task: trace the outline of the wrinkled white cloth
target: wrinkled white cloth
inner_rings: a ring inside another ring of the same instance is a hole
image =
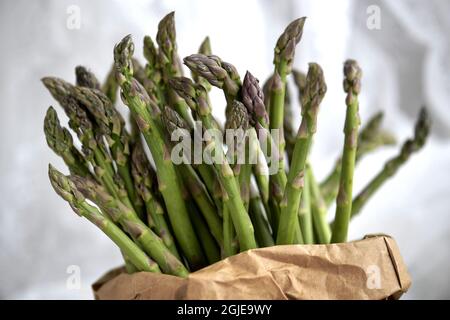
[[[63,170],[63,163],[46,146],[42,125],[46,109],[51,104],[60,110],[39,81],[42,76],[51,75],[74,81],[74,66],[82,64],[88,67],[103,79],[112,63],[112,48],[125,34],[132,34],[136,44],[136,55],[142,58],[141,45],[144,34],[155,35],[159,18],[175,9],[179,50],[182,56],[194,53],[205,36],[210,36],[214,53],[235,65],[243,76],[247,68],[263,82],[270,73],[274,42],[287,23],[300,16],[308,16],[303,39],[297,50],[296,67],[306,71],[308,62],[315,61],[323,66],[328,86],[328,92],[322,104],[317,135],[311,157],[318,178],[324,177],[342,149],[342,131],[345,109],[342,87],[342,63],[347,58],[357,58],[364,71],[363,86],[361,98],[361,116],[363,121],[379,109],[385,110],[385,126],[394,132],[400,141],[411,135],[414,120],[421,105],[427,104],[435,124],[427,147],[381,189],[351,226],[350,238],[355,239],[369,233],[388,233],[396,238],[413,280],[412,288],[405,298],[450,298],[449,276],[450,256],[448,248],[450,241],[449,193],[450,189],[450,115],[448,102],[450,98],[450,41],[447,34],[450,29],[450,3],[444,0],[352,1],[231,1],[221,2],[201,0],[181,1],[67,1],[7,1],[0,2],[0,29],[2,44],[0,55],[0,104],[1,159],[0,163],[0,298],[60,298],[91,299],[90,284],[105,271],[121,263],[120,254],[111,242],[91,224],[72,213],[70,209],[52,190],[47,178],[47,166],[49,162]],[[386,159],[398,152],[396,147],[378,151],[361,162],[356,171],[355,187],[358,191],[379,170]],[[375,4],[380,10],[380,29],[370,30],[367,26],[367,8]],[[80,9],[81,29],[66,28],[72,4]],[[216,89],[213,94],[214,105],[223,106],[223,97]],[[220,106],[214,113],[222,115],[223,110]],[[80,276],[80,288],[73,284]]]

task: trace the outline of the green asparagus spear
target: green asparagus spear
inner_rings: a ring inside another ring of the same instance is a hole
[[[81,87],[85,87],[93,89],[100,90],[100,84],[98,80],[95,75],[84,67],[82,66],[77,66],[75,70],[76,76],[76,84]]]
[[[212,148],[213,153],[219,151],[218,157],[222,160],[221,163],[214,161],[213,162],[221,182],[229,198],[230,208],[229,208],[233,223],[236,229],[239,240],[240,248],[243,251],[257,247],[256,246],[253,227],[242,200],[239,189],[239,185],[234,176],[233,172],[226,158],[221,142],[213,136],[207,142]],[[215,125],[211,113],[211,108],[206,99],[206,91],[202,86],[196,85],[188,78],[174,78],[169,82],[174,89],[187,103],[192,110],[197,113],[198,117],[202,122],[206,130],[215,130]]]
[[[124,230],[139,244],[148,255],[158,263],[163,272],[182,277],[186,277],[189,273],[184,266],[169,250],[158,236],[139,219],[135,212],[113,197],[100,185],[91,180],[77,176],[71,176],[70,179],[77,188],[84,196],[92,201],[115,222],[121,225]]]
[[[106,217],[95,207],[87,203],[81,192],[76,188],[75,184],[49,164],[49,176],[51,183],[57,194],[67,201],[74,211],[80,216],[85,217],[105,233],[120,249],[125,255],[139,271],[144,271],[160,273],[161,272],[157,264],[146,255],[128,236]]]
[[[264,208],[257,190],[251,184],[251,189],[249,213],[253,224],[255,229],[255,236],[260,247],[265,247],[274,246],[274,241],[270,229],[268,221],[266,219],[264,212]]]
[[[103,136],[108,136],[108,131],[115,132],[120,131],[120,121],[123,121],[111,104],[109,100],[104,94],[97,90],[84,87],[76,87],[60,79],[54,78],[44,78],[43,81],[54,97],[58,100],[65,110],[70,119],[69,124],[73,130],[77,132],[85,150],[92,150],[95,162],[94,169],[97,175],[112,194],[117,196],[118,192],[117,187],[114,182],[115,171],[113,167],[111,157],[104,143]],[[125,157],[123,152],[126,148],[121,148],[122,152],[120,153],[113,151],[119,143],[112,147],[112,153],[118,165],[119,172],[122,172],[122,161]],[[131,208],[133,205],[126,194],[124,194],[122,200]],[[111,130],[108,126],[108,120],[115,111],[115,116],[112,121]],[[96,121],[94,125],[89,116],[93,117]],[[110,137],[108,143],[111,145],[114,140]],[[140,202],[135,201],[136,205]],[[89,111],[89,115],[85,111]]]
[[[242,90],[242,101],[251,117],[250,123],[258,129],[263,128],[269,128],[269,117],[266,111],[264,103],[264,94],[262,90],[259,85],[259,81],[248,71],[247,71],[243,81]]]
[[[207,80],[200,76],[196,73],[192,71],[191,70],[192,79],[193,79],[195,83],[202,85],[207,91],[211,91],[211,85]],[[210,41],[209,37],[206,37],[201,44],[198,51],[199,54],[202,54],[207,56],[212,54],[211,48]]]
[[[232,146],[227,146],[229,147],[228,151],[233,159],[233,169],[236,179],[240,185],[241,197],[244,203],[245,208],[248,209],[249,200],[250,198],[249,189],[251,174],[251,166],[249,156],[249,148],[248,150],[249,142],[248,132],[249,126],[249,116],[246,107],[240,102],[235,100],[231,105],[225,127],[228,132],[232,134],[233,140]]]
[[[318,64],[310,63],[307,78],[307,84],[305,89],[304,102],[302,105],[302,121],[296,137],[297,140],[294,149],[291,167],[288,176],[288,180],[285,190],[283,200],[280,205],[281,211],[278,233],[277,234],[277,244],[292,244],[294,240],[295,232],[302,232],[295,228],[298,221],[297,215],[300,203],[301,196],[304,185],[304,172],[307,158],[313,135],[316,131],[317,121],[317,117],[319,106],[326,92],[326,86],[322,70]]]
[[[304,186],[301,197],[300,206],[298,212],[299,223],[301,230],[302,237],[305,244],[314,244],[313,237],[313,228],[312,205],[313,201],[311,196],[310,189],[311,179],[308,174],[309,165],[307,163],[306,168],[306,173],[304,177]]]
[[[248,210],[250,199],[250,195],[249,191],[251,175],[251,167],[248,151],[249,138],[247,134],[249,126],[249,116],[245,106],[238,101],[234,100],[228,110],[228,114],[224,129],[232,131],[225,131],[231,133],[233,137],[232,145],[228,146],[228,151],[232,156],[234,164],[233,167],[234,174],[239,184],[241,197],[244,204],[245,209]],[[224,218],[223,226],[225,243],[223,255],[224,258],[235,254],[237,250],[237,244],[235,240],[236,232],[230,212],[229,202],[229,198],[227,195],[224,200]]]
[[[144,72],[145,72],[145,76],[143,80],[145,79],[147,85],[144,85],[142,81],[138,78],[137,79],[145,88],[149,94],[154,96],[158,102],[159,107],[161,108],[166,105],[166,98],[164,92],[163,78],[159,57],[159,52],[150,36],[144,36],[144,56],[147,61]],[[135,77],[137,76],[136,71],[134,69]]]
[[[156,175],[150,165],[145,155],[143,148],[141,144],[137,144],[133,149],[132,154],[132,174],[136,190],[140,195],[144,201],[148,212],[147,219],[149,225],[163,241],[169,250],[179,259],[179,255],[172,234],[165,217],[165,212],[163,207],[155,196],[153,190],[153,184],[156,179]]]
[[[158,57],[159,55],[159,49],[155,46],[154,42],[150,36],[145,36],[143,42],[143,51],[145,59],[147,60],[146,71],[148,78],[154,81],[157,86],[162,79],[160,62]]]
[[[183,59],[185,64],[192,72],[197,74],[202,77],[212,85],[217,87],[223,89],[228,106],[237,98],[240,89],[239,82],[239,75],[234,66],[221,60],[218,56],[213,55],[193,54]]]
[[[196,231],[200,241],[202,249],[206,256],[208,261],[216,260],[220,256],[220,250],[217,244],[210,231],[206,225],[199,212],[198,208],[192,198],[190,193],[185,185],[181,183],[182,196],[186,205],[188,212]]]
[[[238,245],[236,241],[236,229],[235,229],[230,210],[230,201],[227,193],[223,194],[223,210],[222,208],[223,216],[223,225],[224,243],[224,247],[222,253],[222,257],[223,259],[231,256],[235,254],[239,251],[238,249]]]
[[[114,184],[113,177],[115,173],[109,153],[105,150],[103,142],[99,135],[95,133],[93,124],[86,111],[73,95],[73,86],[61,79],[50,77],[42,78],[43,82],[52,95],[61,105],[69,119],[69,126],[77,135],[82,145],[82,150],[86,159],[90,161],[94,169],[95,174],[107,188],[110,193],[117,196],[117,189]]]
[[[170,153],[164,139],[164,135],[159,122],[160,112],[158,106],[150,98],[142,86],[133,77],[133,72],[131,58],[134,50],[134,46],[130,36],[126,36],[120,43],[115,46],[114,53],[118,75],[118,81],[121,88],[121,95],[124,102],[130,109],[133,113],[137,123],[150,149],[154,161],[156,165],[160,191],[166,204],[169,217],[172,226],[174,230],[174,234],[179,243],[183,253],[189,262],[190,266],[194,269],[202,267],[205,263],[205,259],[191,223],[189,217],[185,204],[182,198],[180,185],[174,165],[170,158]]]
[[[212,264],[220,260],[221,256],[220,255],[220,250],[206,223],[202,217],[199,213],[193,202],[188,205],[192,207],[191,209],[188,207],[189,214],[197,234],[201,242],[202,248],[203,248],[209,264]]]
[[[174,12],[171,12],[164,17],[160,22],[158,26],[158,30],[156,40],[159,46],[158,56],[159,66],[161,67],[162,77],[166,90],[166,97],[170,104],[183,118],[192,128],[194,124],[193,119],[188,106],[186,104],[172,89],[168,84],[169,78],[182,76],[183,72],[181,62],[177,52],[176,35]]]
[[[189,163],[188,173],[192,179],[195,174],[190,167],[192,162],[192,167],[197,170],[207,189],[213,199],[217,209],[220,215],[221,209],[221,205],[222,191],[220,186],[216,186],[217,181],[217,177],[214,170],[204,163],[195,164],[192,160],[192,151],[195,146],[191,145],[189,146],[191,154],[188,154],[188,150],[184,149],[185,154],[183,154],[184,159],[182,163],[186,166]],[[163,119],[164,125],[170,137],[177,130],[187,139],[192,140],[190,134],[190,129],[185,120],[180,117],[176,111],[166,106],[163,110]],[[196,190],[200,190],[204,194],[203,188],[196,188]],[[193,180],[198,180],[195,176]],[[204,211],[204,207],[200,205]],[[198,200],[198,197],[193,197]]]
[[[344,65],[344,91],[347,93],[346,102],[347,107],[345,125],[344,129],[345,137],[342,160],[342,165],[339,188],[336,204],[336,208],[335,221],[332,232],[331,243],[345,242],[347,240],[348,226],[352,209],[352,194],[354,169],[358,139],[358,128],[360,124],[358,96],[360,92],[362,71],[356,61],[352,60],[347,60]]]
[[[311,204],[312,202],[310,188],[310,180],[306,174],[305,179],[305,186],[303,190],[299,211],[299,220],[303,235],[304,240],[306,244],[311,243],[315,243],[314,238],[314,229],[312,225],[312,208]],[[291,164],[293,152],[295,144],[295,131],[293,125],[293,111],[288,86],[286,86],[285,99],[285,110],[283,128],[286,147],[285,147],[288,158],[287,157],[289,165]],[[297,91],[300,104],[301,105],[306,85],[306,74],[293,68],[292,73],[295,85],[297,87]]]
[[[390,178],[397,172],[402,165],[406,163],[412,154],[419,151],[424,146],[430,130],[431,122],[426,109],[422,108],[420,112],[415,126],[414,137],[405,141],[398,155],[387,162],[382,169],[368,184],[353,200],[351,215],[353,217],[359,214],[362,208],[378,189]]]
[[[286,146],[286,151],[288,158],[288,162],[290,163],[292,156],[294,146],[295,142],[295,132],[292,121],[293,118],[292,111],[293,113],[292,106],[289,95],[289,91],[286,86],[284,121],[283,127]],[[293,69],[292,72],[300,103],[301,104],[302,97],[304,93],[306,82],[306,74],[300,71]]]
[[[396,141],[392,134],[389,132],[380,128],[381,123],[383,116],[383,112],[378,112],[370,118],[366,125],[361,130],[359,134],[355,163],[357,163],[366,155],[382,146],[394,145]],[[339,158],[331,172],[320,185],[321,192],[323,195],[326,205],[329,206],[336,198],[339,187],[339,182],[341,171],[342,158]]]
[[[157,35],[156,40],[159,46],[159,61],[161,66],[163,70],[165,70],[167,76],[171,77],[182,76],[183,74],[179,57],[177,52],[176,35],[175,22],[174,17],[175,13],[172,12],[168,14],[159,22]]]
[[[186,161],[178,167],[180,175],[186,185],[186,187],[202,213],[210,229],[212,234],[220,246],[223,246],[223,238],[222,223],[208,194],[206,188],[201,181],[190,164]],[[184,130],[188,134],[189,126],[179,114],[169,107],[165,107],[162,115],[163,122],[170,137],[175,130]]]
[[[102,92],[104,92],[109,99],[114,106],[117,100],[118,84],[116,80],[116,73],[115,64],[113,63],[111,68],[107,75],[105,80],[101,87]]]
[[[279,154],[280,155],[278,171],[284,171],[284,162],[283,157],[285,149],[285,144],[283,134],[284,105],[286,88],[286,77],[291,71],[295,53],[295,48],[302,38],[303,28],[306,18],[304,17],[295,20],[289,24],[279,38],[275,47],[274,54],[274,74],[272,80],[272,85],[270,89],[270,129],[276,129],[280,130],[280,140],[278,144]],[[282,186],[283,191],[284,186]]]
[[[318,243],[323,244],[327,244],[330,242],[331,234],[331,230],[327,220],[327,208],[314,175],[311,167],[309,165],[307,168],[307,175],[309,186],[310,193],[311,197],[311,210],[314,229],[317,235]]]
[[[59,156],[62,158],[72,174],[75,174],[83,176],[91,176],[88,164],[78,150],[73,144],[72,136],[68,129],[61,127],[57,114],[53,107],[49,107],[44,121],[44,130],[48,146]]]
[[[74,95],[89,111],[94,118],[102,133],[106,139],[114,161],[117,166],[117,171],[123,180],[125,185],[126,191],[134,209],[142,219],[144,215],[144,210],[142,200],[136,192],[134,186],[131,174],[129,142],[130,138],[125,129],[125,122],[121,115],[113,106],[105,94],[98,90],[82,87],[73,88]]]
[[[242,87],[242,101],[246,108],[250,117],[250,123],[256,130],[257,135],[261,136],[269,127],[269,118],[264,103],[264,94],[259,85],[259,82],[248,70],[245,76]],[[266,205],[269,198],[269,185],[267,176],[262,168],[258,169],[258,163],[254,171],[257,181],[260,193],[263,200]],[[264,136],[269,140],[270,136],[267,132]],[[268,146],[272,146],[272,144],[267,142]],[[271,153],[270,149],[267,153]]]
[[[256,128],[258,137],[266,146],[263,151],[268,165],[272,166],[273,158],[279,164],[283,157],[278,153],[279,151],[269,132],[269,118],[264,106],[264,94],[260,87],[257,79],[249,72],[247,72],[242,88],[242,99],[253,121],[252,123]],[[280,209],[279,208],[279,202],[281,202],[283,194],[283,190],[287,180],[285,171],[278,168],[275,174],[270,175],[269,184],[263,178],[262,182],[260,177],[257,176],[262,193],[263,199],[267,198],[269,202],[264,202],[266,208],[271,208],[272,210],[266,210],[269,215],[269,220],[276,234],[277,229]],[[270,192],[271,197],[268,196]]]

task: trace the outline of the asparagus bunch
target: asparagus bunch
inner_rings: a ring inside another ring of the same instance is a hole
[[[326,179],[320,183],[315,178],[313,165],[308,158],[317,126],[319,107],[327,89],[323,72],[319,64],[312,62],[306,75],[296,69],[292,73],[299,97],[299,107],[295,107],[286,85],[294,63],[295,47],[301,39],[305,18],[298,19],[289,24],[277,41],[274,56],[274,72],[262,89],[258,79],[248,70],[242,81],[237,68],[213,54],[208,37],[200,45],[199,52],[182,59],[191,72],[192,80],[183,76],[183,68],[177,52],[174,13],[170,13],[159,22],[155,43],[149,35],[144,38],[145,66],[133,57],[134,44],[130,35],[125,37],[114,47],[114,65],[102,84],[88,68],[78,66],[75,70],[75,85],[55,77],[43,77],[43,83],[60,105],[69,119],[68,128],[62,125],[54,108],[49,106],[44,121],[44,131],[48,145],[64,162],[70,174],[65,175],[49,165],[49,178],[57,194],[67,201],[75,212],[89,220],[106,234],[119,248],[124,258],[127,272],[145,271],[187,277],[190,272],[242,251],[279,244],[323,244],[346,241],[350,218],[358,214],[374,193],[408,161],[412,155],[424,146],[431,125],[425,108],[421,111],[413,137],[404,143],[398,155],[387,162],[383,168],[355,198],[352,185],[355,167],[360,160],[372,151],[395,142],[391,134],[381,127],[383,113],[377,114],[359,131],[358,98],[361,88],[361,70],[356,61],[348,60],[344,66],[344,87],[347,108],[344,132],[343,153]],[[225,123],[221,123],[211,115],[214,106],[208,96],[213,86],[222,90],[226,100]],[[118,90],[124,103],[130,110],[130,128],[116,107]],[[328,206],[336,200],[336,221],[330,225],[328,221]],[[297,111],[302,115],[299,128],[293,127],[292,118]]]

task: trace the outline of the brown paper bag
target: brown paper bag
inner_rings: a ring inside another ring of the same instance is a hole
[[[391,237],[383,235],[366,236],[363,240],[348,243],[324,245],[289,245],[249,250],[216,263],[193,273],[186,279],[168,275],[141,272],[130,275],[123,272],[122,268],[110,271],[93,285],[95,299],[268,299],[397,299],[410,288],[411,281],[396,244]]]

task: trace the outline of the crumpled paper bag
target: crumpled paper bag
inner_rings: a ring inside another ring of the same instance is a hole
[[[262,299],[397,299],[410,288],[411,280],[394,239],[385,235],[366,236],[363,240],[345,243],[325,245],[288,245],[249,250],[216,263],[193,273],[186,279],[169,275],[144,272],[126,274],[122,268],[110,271],[93,285],[95,299],[247,299],[251,300]]]

